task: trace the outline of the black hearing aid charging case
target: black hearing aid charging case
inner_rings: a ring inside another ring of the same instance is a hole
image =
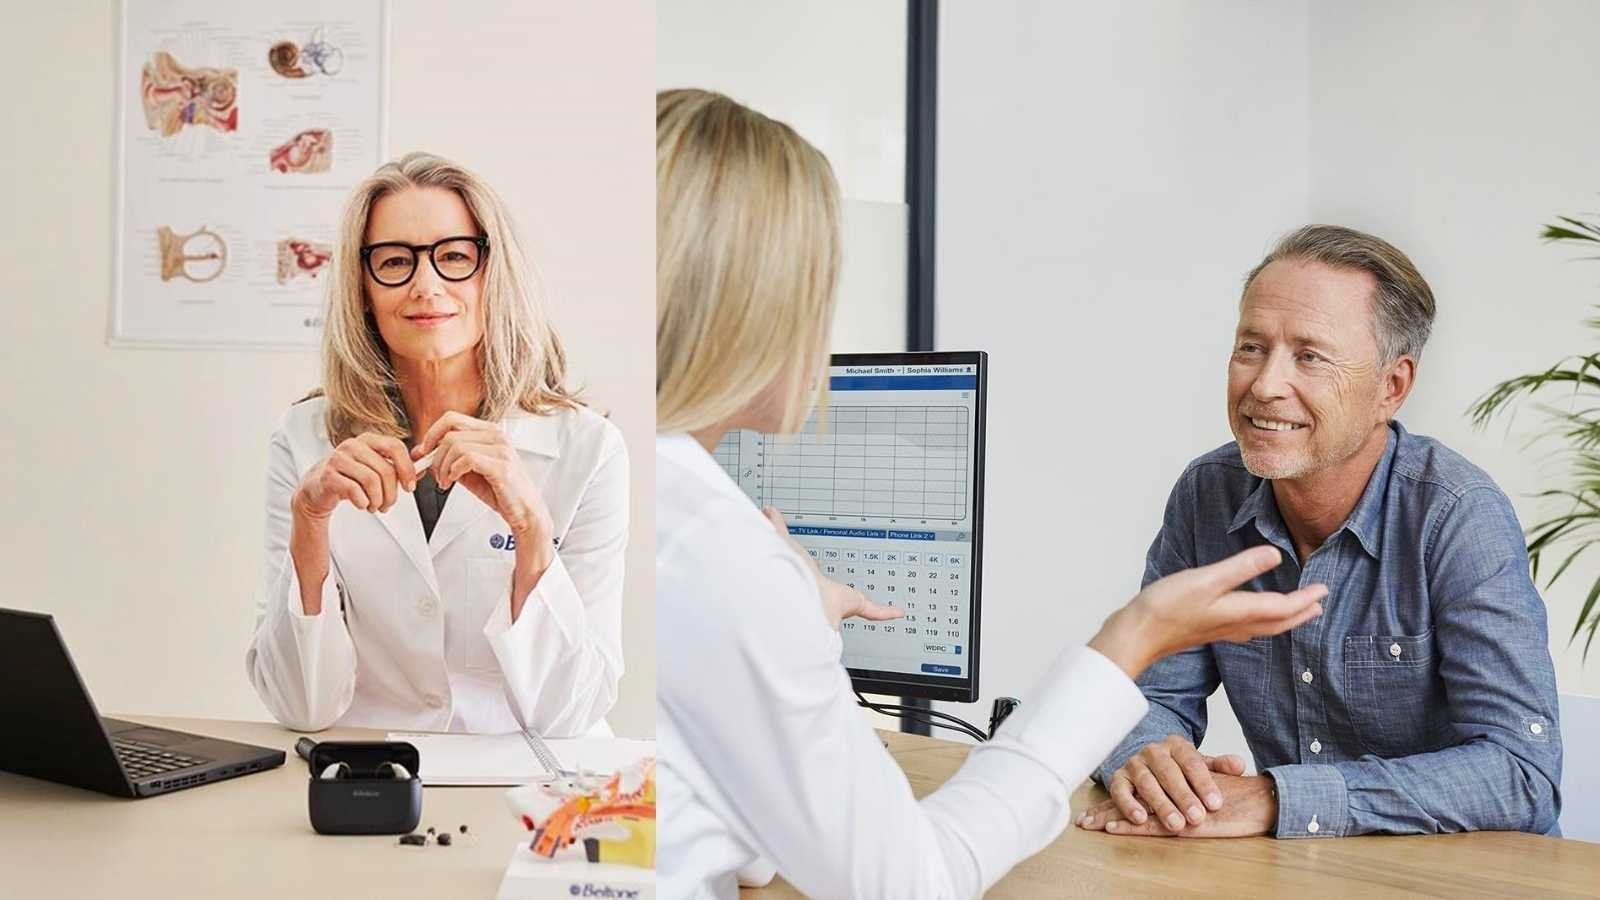
[[[402,742],[332,742],[319,742],[310,752],[309,816],[312,827],[320,834],[407,834],[415,830],[421,818],[423,787],[419,772],[421,756],[413,744]],[[349,770],[337,779],[320,779],[322,771],[338,763],[344,763]],[[395,780],[386,764],[397,763],[410,773],[410,779]]]

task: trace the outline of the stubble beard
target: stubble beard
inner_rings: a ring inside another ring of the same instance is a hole
[[[1358,430],[1353,430],[1338,446],[1321,450],[1312,445],[1288,454],[1259,454],[1251,452],[1246,442],[1235,435],[1245,467],[1252,475],[1268,480],[1292,480],[1306,477],[1333,467],[1354,455],[1366,441],[1367,435]],[[1240,429],[1252,429],[1248,419],[1240,416]]]

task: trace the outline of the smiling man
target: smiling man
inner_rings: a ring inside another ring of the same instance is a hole
[[[1433,293],[1405,254],[1378,238],[1338,226],[1308,226],[1286,237],[1247,277],[1228,371],[1227,414],[1236,441],[1192,461],[1171,492],[1162,527],[1147,555],[1144,583],[1268,542],[1283,551],[1283,564],[1244,587],[1279,592],[1319,582],[1331,588],[1321,617],[1279,637],[1205,646],[1157,662],[1138,681],[1151,710],[1095,773],[1113,798],[1085,812],[1078,824],[1123,835],[1331,837],[1369,833],[1429,833],[1492,829],[1555,833],[1560,804],[1561,743],[1544,605],[1530,579],[1523,535],[1510,503],[1487,474],[1435,440],[1409,433],[1394,418],[1411,390],[1434,314]],[[1207,697],[1223,684],[1261,774],[1246,777],[1243,759],[1202,755]]]

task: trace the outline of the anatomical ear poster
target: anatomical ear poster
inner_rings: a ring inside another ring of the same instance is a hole
[[[319,343],[339,216],[350,191],[386,158],[387,9],[385,0],[123,0],[119,69],[116,270],[110,339],[113,345],[304,347]]]

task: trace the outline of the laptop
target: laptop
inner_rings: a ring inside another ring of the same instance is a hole
[[[100,716],[73,662],[52,616],[0,608],[0,770],[129,798],[147,797],[282,766],[287,755],[281,751]]]

